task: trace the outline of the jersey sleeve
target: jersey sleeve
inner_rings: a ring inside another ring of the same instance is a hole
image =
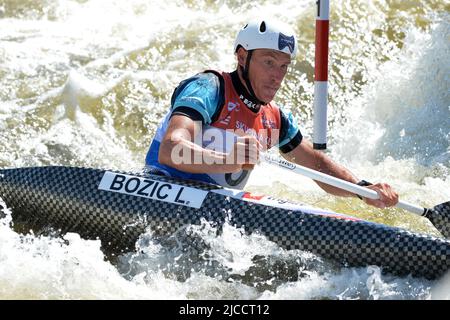
[[[172,114],[182,114],[194,119],[197,120],[201,119],[204,124],[211,124],[213,116],[214,116],[220,107],[221,96],[220,85],[220,80],[216,74],[210,73],[201,73],[181,82],[179,86],[176,88],[172,97]]]
[[[278,146],[282,153],[287,153],[291,151],[297,147],[301,142],[303,138],[299,128],[297,122],[294,118],[291,112],[286,113],[280,109],[280,117],[281,121],[280,134]]]

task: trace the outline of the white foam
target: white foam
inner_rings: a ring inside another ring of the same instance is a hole
[[[0,166],[16,167],[32,165],[61,164],[119,168],[140,167],[155,126],[168,108],[171,93],[180,80],[204,69],[213,68],[229,71],[236,66],[231,45],[237,32],[250,16],[274,16],[294,25],[299,35],[299,56],[277,101],[294,112],[306,137],[312,132],[311,112],[313,85],[312,78],[315,6],[313,1],[284,0],[276,3],[238,3],[199,1],[186,3],[139,0],[121,1],[66,1],[60,0],[38,5],[39,13],[25,12],[22,18],[2,17],[0,24]],[[438,5],[433,1],[422,4],[424,15],[395,9],[388,3],[336,1],[331,8],[330,79],[330,154],[362,178],[373,181],[388,181],[397,188],[405,200],[429,207],[449,199],[450,122],[448,99],[449,69],[448,14],[431,13]],[[85,241],[72,234],[62,239],[17,234],[11,227],[9,210],[2,210],[7,213],[0,225],[0,298],[67,299],[201,299],[205,298],[256,299],[410,299],[447,298],[448,280],[435,284],[424,280],[381,276],[377,269],[368,268],[335,270],[329,266],[311,268],[298,280],[276,282],[277,277],[269,277],[264,285],[273,285],[277,290],[260,292],[245,277],[261,257],[288,263],[294,257],[310,263],[316,258],[296,252],[287,253],[258,235],[248,236],[227,224],[222,235],[217,236],[214,229],[204,228],[196,231],[199,238],[210,246],[211,264],[217,263],[233,272],[240,280],[232,281],[206,273],[207,268],[191,272],[185,281],[178,281],[176,272],[164,272],[163,267],[169,268],[173,257],[187,257],[158,244],[151,233],[143,256],[127,262],[137,270],[135,274],[119,273],[117,268],[104,260],[97,241]],[[311,180],[289,174],[280,169],[264,165],[256,169],[250,181],[251,189],[313,205],[318,202],[328,208],[354,207],[358,210],[371,211],[360,203],[337,199],[327,195]],[[429,27],[415,26],[415,21],[431,21]],[[386,33],[386,27],[395,30],[391,40]],[[125,122],[133,116],[141,121]],[[8,11],[0,8],[0,16]],[[398,38],[401,31],[405,39]]]

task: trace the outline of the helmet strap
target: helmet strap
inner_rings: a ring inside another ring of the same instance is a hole
[[[266,105],[267,103],[268,102],[264,102],[257,98],[249,79],[249,72],[250,62],[253,52],[253,50],[248,50],[247,53],[245,68],[241,67],[243,66],[240,67],[242,72],[243,78],[248,89],[249,97],[257,104],[262,105]]]

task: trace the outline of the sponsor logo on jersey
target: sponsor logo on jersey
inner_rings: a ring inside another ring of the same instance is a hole
[[[227,108],[229,112],[236,111],[236,112],[240,111],[239,105],[238,103],[230,102],[229,102],[227,106]]]
[[[274,120],[270,119],[267,118],[263,112],[261,119],[261,122],[264,128],[276,129],[277,128],[276,123]]]
[[[258,106],[259,105],[251,101],[246,98],[245,98],[241,93],[240,98],[250,109],[255,109],[253,110],[257,109]]]

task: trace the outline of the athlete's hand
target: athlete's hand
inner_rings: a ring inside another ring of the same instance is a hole
[[[370,185],[366,187],[377,192],[379,196],[379,199],[375,199],[363,198],[366,203],[368,204],[382,209],[388,207],[395,206],[398,202],[398,195],[389,184],[383,183],[378,183]]]
[[[227,158],[227,162],[232,164],[233,168],[233,172],[237,172],[241,170],[253,170],[255,165],[259,162],[259,154],[262,147],[258,140],[252,136],[241,136],[243,137],[238,137],[236,142],[233,147],[232,151],[228,154]]]

